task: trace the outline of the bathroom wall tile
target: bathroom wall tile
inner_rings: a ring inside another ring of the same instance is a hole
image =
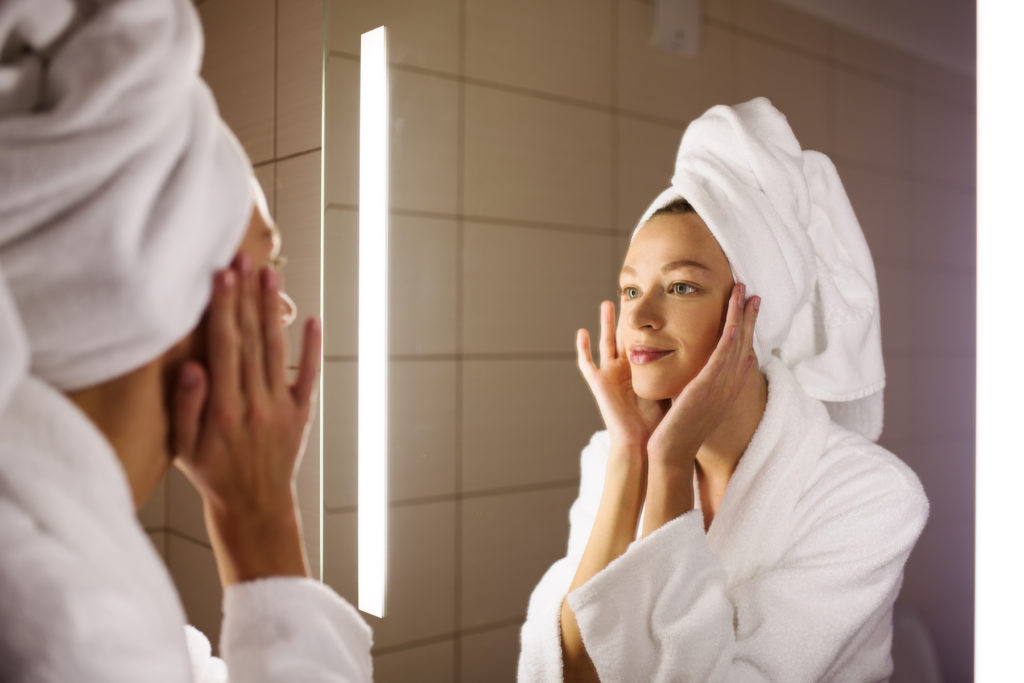
[[[974,270],[976,259],[977,218],[976,207],[976,197],[974,191],[960,190],[934,183],[913,181],[909,185],[908,201],[911,212],[911,222],[916,250],[913,256],[915,262],[945,267],[962,272]]]
[[[266,162],[262,164],[254,167],[254,174],[264,193],[271,215],[276,218],[276,162]]]
[[[373,661],[375,683],[407,683],[411,681],[454,681],[454,639],[375,655]]]
[[[462,574],[461,611],[463,628],[471,628],[499,621],[524,617],[530,593],[549,566],[564,555],[568,534],[568,510],[576,494],[575,486],[522,493],[465,499],[462,505]]]
[[[456,350],[457,227],[454,220],[392,214],[390,219],[389,316],[389,341],[391,354],[453,354]],[[355,355],[357,351],[358,261],[358,214],[355,210],[328,209],[325,218],[324,308],[326,329],[326,351],[328,356]]]
[[[684,128],[637,120],[621,115],[617,119],[618,137],[618,194],[616,227],[627,235],[631,233],[640,217],[656,196],[669,185],[673,172],[676,154]]]
[[[733,32],[705,22],[702,31],[699,55],[684,58],[650,46],[650,39],[653,22],[653,5],[632,0],[618,0],[618,41],[616,105],[621,109],[649,116],[658,116],[684,125],[712,105],[733,102],[735,89],[735,36]]]
[[[713,19],[730,24],[734,23],[736,0],[705,0],[702,4],[702,11],[704,16]],[[632,0],[630,1],[652,4],[653,0]]]
[[[300,356],[304,323],[307,318],[320,315],[321,210],[320,187],[320,151],[316,151],[278,162],[276,174],[277,219],[282,235],[282,253],[287,257],[287,264],[283,272],[285,288],[298,307],[298,317],[288,330],[290,361],[296,365]]]
[[[384,619],[363,615],[374,632],[374,646],[386,648],[419,639],[454,632],[454,615],[455,502],[443,502],[394,507],[389,512],[389,554],[386,615]],[[357,601],[357,532],[356,513],[329,513],[325,519],[325,545],[326,551],[325,582],[355,605]]]
[[[466,360],[463,366],[462,491],[473,491],[572,480],[579,477],[579,455],[594,431],[602,428],[600,416],[572,358],[561,360]]]
[[[776,107],[786,115],[791,127],[803,148],[831,152],[833,140],[830,111],[830,70],[824,61],[761,41],[739,36],[736,41],[737,85],[737,102],[760,96],[768,97]],[[758,6],[773,4],[760,2]]]
[[[206,38],[202,74],[214,93],[222,116],[237,136],[255,164],[274,157],[274,97],[275,0],[219,0],[202,4],[198,9]]]
[[[975,348],[975,276],[973,271],[907,266],[900,267],[881,264],[876,268],[880,296],[883,348],[887,351],[910,353],[956,352],[971,354]]]
[[[169,533],[167,541],[167,565],[182,602],[188,622],[206,635],[210,642],[215,654],[218,647],[222,614],[222,591],[213,552],[209,548]]]
[[[461,640],[461,671],[462,681],[511,681],[515,679],[520,645],[519,637],[521,624],[515,624],[464,635]]]
[[[323,453],[324,505],[329,509],[355,505],[357,501],[357,365],[355,361],[337,361],[327,360],[323,367],[323,388],[324,436]]]
[[[455,489],[454,459],[455,445],[455,361],[416,361],[391,361],[390,370],[389,492],[391,500],[397,501],[452,494]],[[357,449],[357,369],[354,361],[328,361],[325,367],[325,449],[324,454],[325,506],[335,508],[356,505]]]
[[[327,205],[335,204],[358,205],[359,87],[359,61],[330,55],[325,64],[325,98],[323,151],[325,155],[324,170],[324,197]],[[331,4],[338,0],[326,0]]]
[[[147,535],[157,552],[166,564],[167,552],[167,533],[163,531],[147,531]]]
[[[901,591],[901,598],[917,606],[923,607],[938,600],[972,597],[974,584],[974,520],[972,514],[962,519],[945,521],[931,520],[925,528],[906,565],[904,585]]]
[[[321,107],[323,60],[323,0],[286,0],[277,4],[277,32],[276,154],[278,158],[321,147]]]
[[[905,52],[892,46],[842,28],[834,27],[832,35],[831,57],[842,64],[895,84],[909,83],[912,58]]]
[[[616,286],[608,255],[613,242],[621,241],[621,237],[481,223],[466,223],[463,252],[463,349],[470,353],[530,352],[574,352],[575,330],[581,327],[596,327],[600,300],[613,297]]]
[[[373,630],[375,647],[386,648],[424,639],[452,633],[455,627],[455,502],[443,502],[394,507],[389,512],[389,553],[386,616],[382,619],[367,615],[366,620]]]
[[[935,96],[958,104],[973,109],[976,103],[977,83],[975,75],[958,72],[930,61],[918,58],[910,58],[909,63],[910,81],[915,90]]]
[[[854,160],[878,166],[907,170],[910,160],[910,104],[907,90],[836,67],[834,71],[835,97],[835,152],[840,158]]]
[[[209,545],[209,540],[205,525],[201,498],[196,490],[183,474],[176,468],[171,468],[165,479],[167,483],[167,528],[179,534],[184,535],[198,542]]]
[[[358,345],[358,215],[355,211],[334,209],[329,209],[325,212],[324,219],[324,346],[326,356],[355,356]]]
[[[967,190],[974,189],[976,174],[975,151],[976,131],[974,111],[947,104],[928,96],[916,95],[911,98],[911,135],[910,139],[911,169],[919,177],[932,178],[950,183]]]
[[[513,3],[496,0],[476,0],[466,5],[466,73],[468,77],[545,92],[561,96],[602,104],[611,103],[612,26],[611,15],[613,0],[563,0],[555,3],[544,0],[523,0]],[[523,49],[528,36],[529,49]]]
[[[357,512],[324,512],[324,574],[323,581],[354,606],[358,604],[358,587],[357,583],[358,573],[358,536]],[[361,614],[365,620],[368,615]]]
[[[974,623],[974,599],[973,591],[924,606],[921,611],[927,623],[934,641],[945,681],[974,681],[974,650],[973,645]]]
[[[915,471],[923,486],[930,502],[929,525],[942,525],[973,518],[975,501],[975,445],[973,440],[964,438],[945,439],[914,439],[902,441],[884,441],[883,445],[897,455]]]
[[[748,32],[763,36],[821,57],[828,57],[832,28],[823,20],[779,2],[765,2],[761,0],[735,0],[733,25]]]
[[[611,166],[612,119],[608,113],[468,84],[465,93],[464,212],[469,215],[544,222],[606,229],[612,222],[610,193],[614,190]]]
[[[912,193],[911,185],[902,175],[894,171],[874,168],[841,160],[835,164],[864,234],[876,266],[883,264],[897,264],[901,266],[914,261],[921,252],[923,246],[914,227]]]
[[[887,379],[885,402],[885,436],[891,439],[972,437],[974,432],[975,364],[974,354],[937,353],[925,355],[890,354],[885,358]]]
[[[390,74],[390,177],[389,200],[391,208],[452,214],[456,213],[458,157],[458,85],[450,79],[392,68]],[[359,120],[358,99],[359,65],[357,61],[336,57],[329,60],[327,72],[327,124],[325,146],[327,152],[325,194],[328,204],[354,205],[358,203],[358,132]]]
[[[166,526],[167,514],[167,484],[165,478],[160,481],[149,498],[138,511],[138,521],[147,531],[160,530]]]
[[[349,2],[342,0],[326,0],[326,37],[328,49],[354,55],[360,54],[360,34],[382,25],[387,26],[390,62],[441,71],[452,74],[458,74],[459,34],[459,0],[375,0],[371,2]]]

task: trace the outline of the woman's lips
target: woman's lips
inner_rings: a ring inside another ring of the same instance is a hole
[[[630,348],[628,356],[631,364],[636,365],[641,365],[655,362],[673,353],[671,350],[664,350],[651,347],[641,346],[637,345]]]

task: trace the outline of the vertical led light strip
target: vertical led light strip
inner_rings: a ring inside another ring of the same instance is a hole
[[[389,125],[386,28],[382,26],[361,35],[359,178],[359,296],[358,329],[358,601],[360,610],[378,617],[384,616],[387,568],[388,460],[388,132]]]
[[[1024,340],[1020,298],[1021,260],[1024,256],[1021,195],[1024,134],[1019,115],[1024,109],[1024,93],[1019,86],[1019,67],[1024,61],[1024,46],[1019,35],[1024,22],[1024,5],[1003,0],[981,0],[978,4],[978,164],[976,484],[975,659],[975,680],[980,682],[1008,680],[1009,672],[1020,670],[1020,644],[1024,638],[1021,616],[1024,607],[1024,546],[1020,531],[1024,515],[1020,492],[1024,476],[1024,452],[1020,432],[1024,403],[1021,397],[1024,378],[1021,350]]]

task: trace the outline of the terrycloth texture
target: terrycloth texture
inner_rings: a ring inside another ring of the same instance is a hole
[[[825,402],[834,420],[874,441],[881,434],[883,414],[882,395],[885,379],[881,345],[877,283],[869,249],[833,163],[821,152],[802,150],[784,115],[763,97],[732,107],[714,106],[688,126],[680,144],[670,188],[659,194],[638,223],[637,232],[657,210],[682,197],[688,200],[710,229],[729,260],[736,280],[747,285],[749,295],[763,296],[754,337],[754,345],[761,368],[775,355],[786,363],[809,395]]]
[[[903,566],[927,519],[928,504],[917,478],[901,461],[887,451],[831,421],[822,403],[806,395],[784,363],[775,359],[768,364],[769,395],[765,414],[736,470],[707,535],[700,510],[688,512],[640,541],[568,597],[587,649],[603,681],[784,681],[788,683],[884,680],[891,671],[892,606],[901,585]],[[562,679],[559,611],[590,534],[601,495],[609,446],[607,432],[598,432],[583,452],[580,494],[570,512],[568,555],[551,566],[532,594],[522,634],[518,681],[558,681]]]
[[[127,372],[160,355],[195,326],[209,299],[212,273],[228,263],[242,239],[253,205],[252,169],[244,153],[219,116],[211,94],[198,75],[203,42],[196,13],[190,0],[10,0],[0,3],[0,358],[0,412],[13,388],[27,372],[65,391],[91,385]]]
[[[126,479],[112,449],[91,423],[63,396],[44,383],[30,377],[19,383],[8,411],[0,417],[0,635],[0,679],[6,683],[108,683],[169,682],[225,683],[229,678],[244,683],[347,681],[371,681],[370,630],[352,608],[327,588],[310,579],[282,578],[236,585],[226,592],[222,663],[209,657],[209,646],[198,632],[186,637],[183,612],[164,565],[137,522]]]

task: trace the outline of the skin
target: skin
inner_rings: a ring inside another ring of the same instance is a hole
[[[205,519],[223,586],[269,576],[309,576],[293,482],[307,436],[320,360],[321,332],[318,320],[306,320],[298,370],[293,383],[287,379],[285,328],[290,300],[283,296],[280,274],[274,267],[280,247],[278,232],[260,203],[254,207],[247,232],[230,267],[215,274],[211,302],[200,325],[157,359],[118,378],[67,395],[109,440],[124,470],[137,507],[147,499],[173,463],[181,469],[202,496]]]
[[[627,253],[620,276],[620,314],[617,329],[613,302],[601,302],[600,366],[592,359],[589,335],[583,328],[577,332],[578,365],[597,403],[609,433],[610,447],[604,487],[591,534],[569,592],[578,588],[624,552],[636,536],[642,510],[644,515],[643,537],[694,508],[693,481],[697,481],[706,530],[710,526],[730,478],[763,415],[767,397],[767,380],[757,369],[752,342],[760,297],[746,297],[744,284],[733,282],[730,263],[698,214],[657,214],[637,233]],[[582,640],[576,619],[566,599],[562,603],[561,622],[564,669],[566,681],[598,681],[597,673]]]

